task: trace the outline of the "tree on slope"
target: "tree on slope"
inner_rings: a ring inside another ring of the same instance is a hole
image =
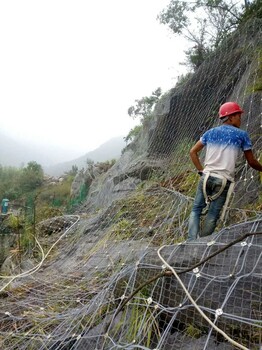
[[[236,28],[241,22],[243,18],[243,14],[250,9],[254,2],[251,4],[248,0],[244,0],[243,4],[239,6],[239,2],[235,0],[197,0],[191,2],[187,1],[171,0],[167,8],[161,11],[158,18],[161,23],[169,26],[174,34],[181,35],[194,45],[186,53],[189,64],[195,71],[212,51],[219,46],[223,39]],[[255,3],[262,1],[256,0]]]
[[[44,173],[41,165],[34,161],[32,161],[27,164],[27,167],[23,168],[20,177],[20,184],[22,191],[26,192],[34,190],[38,187],[42,185],[44,177]]]
[[[147,97],[143,97],[139,100],[135,100],[135,105],[128,108],[128,115],[133,118],[135,118],[140,115],[140,120],[143,124],[143,122],[146,118],[151,116],[154,107],[157,102],[158,102],[162,92],[161,88],[157,88],[156,90],[152,92],[152,95]]]
[[[123,138],[125,142],[133,141],[139,134],[145,121],[150,118],[153,112],[153,110],[156,104],[159,100],[162,94],[162,90],[159,86],[156,90],[152,92],[151,96],[147,96],[140,99],[135,100],[135,105],[130,106],[128,109],[128,115],[134,119],[138,117],[140,117],[140,124],[131,129],[127,136]]]

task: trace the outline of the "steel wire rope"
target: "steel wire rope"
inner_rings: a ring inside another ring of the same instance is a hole
[[[72,216],[77,218],[77,219],[71,226],[67,228],[63,234],[53,243],[49,249],[46,254],[45,254],[43,249],[40,243],[36,237],[35,238],[37,244],[40,250],[41,254],[42,257],[40,262],[34,267],[33,268],[21,273],[16,275],[6,276],[0,276],[0,278],[5,279],[11,279],[7,284],[0,289],[0,293],[1,292],[16,279],[19,278],[28,276],[34,273],[39,270],[45,260],[52,250],[58,243],[68,232],[68,231],[72,229],[73,226],[80,220],[80,216],[78,215],[72,215]]]
[[[225,306],[228,301],[228,300],[233,292],[235,288],[235,287],[240,279],[240,277],[239,277],[235,279],[228,289],[228,290],[220,307],[221,310],[224,310],[224,306]],[[208,335],[206,344],[204,350],[207,348],[208,341],[211,336],[212,332],[212,328],[211,328]],[[202,308],[207,310],[211,313],[213,313],[216,315],[216,311],[215,313],[214,312],[214,311],[208,308]],[[216,322],[217,322],[218,318],[217,316],[216,318],[215,316],[215,320],[213,322],[214,326]],[[224,316],[224,311],[223,312],[223,318]],[[223,335],[222,332],[221,334]]]
[[[154,349],[155,350],[161,349],[161,347],[165,341],[165,340],[172,328],[173,323],[176,319],[178,313],[182,310],[186,310],[188,308],[182,307],[180,308],[176,307],[177,310],[173,314],[168,323],[167,327],[165,328],[163,334],[162,332],[161,338],[158,344],[158,348]],[[165,312],[169,311],[167,310],[169,309],[165,308]]]
[[[262,325],[261,325],[256,322],[260,322],[260,320],[256,320],[249,318],[241,316],[237,316],[230,313],[223,312],[223,317],[229,319],[229,320],[233,320],[247,324],[253,326],[255,326],[260,329],[262,328]]]
[[[240,248],[241,248],[236,259],[235,264],[233,267],[233,271],[228,275],[217,276],[213,277],[218,280],[223,280],[228,279],[228,277],[236,276],[235,275],[235,270],[240,258],[243,253],[245,254],[238,273],[238,275],[243,268],[244,268],[247,257],[248,250],[250,249],[250,244],[252,244],[253,243],[249,243],[248,245],[247,243],[247,248],[246,252],[245,249],[246,245],[241,244]],[[249,273],[244,275],[244,276],[249,275],[253,272],[258,263],[259,259],[260,255],[261,257],[262,252],[261,252],[253,268]],[[202,271],[201,270],[201,275],[204,276],[209,277],[211,278],[212,276]],[[254,239],[254,235],[250,235],[249,237],[251,237],[251,241],[255,240]],[[242,242],[245,243],[247,242]]]
[[[247,242],[243,242],[244,244],[242,245],[240,250],[236,261],[234,266],[233,267],[233,272],[230,274],[233,276],[239,275],[244,268],[245,268],[247,256],[248,253],[252,244],[253,239],[254,241],[254,236],[251,236],[250,241],[251,239],[251,242],[247,244]],[[238,271],[235,275],[235,271],[239,262],[241,257],[244,253],[244,256],[242,260],[242,263],[240,262]],[[244,275],[249,275],[252,273],[252,269],[249,273]],[[257,261],[255,265],[253,266],[256,266],[258,262],[259,259],[257,259]],[[247,245],[244,245],[245,244]],[[254,270],[254,267],[253,268]]]
[[[184,291],[191,302],[196,309],[200,314],[210,325],[212,327],[226,339],[233,345],[243,350],[250,350],[237,342],[230,337],[222,330],[213,323],[200,308],[196,303],[178,275],[172,266],[168,264],[165,260],[161,255],[161,250],[166,246],[163,246],[158,249],[157,253],[160,259],[172,272],[181,286]]]
[[[43,262],[45,259],[45,255],[41,245],[40,244],[37,238],[35,236],[35,240],[40,250],[42,257],[40,263],[35,266],[34,268],[30,269],[27,271],[17,275],[7,276],[0,276],[0,278],[5,279],[11,279],[0,289],[0,293],[1,292],[7,288],[15,279],[22,277],[28,276],[32,274],[38,270],[41,266]]]
[[[130,346],[134,346],[132,344]],[[60,295],[62,293],[61,291]],[[115,342],[116,346],[118,345],[116,344]],[[180,109],[182,108],[181,106]],[[90,338],[92,337],[91,335]],[[96,350],[98,350],[97,348]],[[180,110],[179,111],[180,113]],[[262,115],[262,114],[261,113],[261,115]],[[153,134],[153,133],[152,132],[152,134]],[[102,297],[103,297],[103,296],[102,295]],[[24,346],[25,346],[25,345],[24,344]],[[130,348],[131,347],[129,347],[129,348]]]
[[[122,295],[121,300],[121,301],[116,309],[109,322],[106,322],[104,330],[104,336],[106,336],[111,325],[116,316],[123,308],[137,293],[139,291],[145,286],[162,277],[166,277],[168,276],[170,277],[173,273],[174,272],[168,270],[164,270],[143,283],[134,291],[128,296]],[[214,252],[205,258],[203,260],[188,268],[178,272],[178,274],[182,274],[191,271],[195,268],[203,264],[210,259],[224,251],[230,247],[250,236],[254,235],[258,235],[262,234],[261,232],[250,232],[238,237],[233,241],[225,245],[220,249]],[[104,349],[105,344],[105,340],[102,347],[102,349]],[[258,222],[256,225],[256,230],[258,227]],[[253,227],[254,229],[254,225],[253,223]],[[164,245],[162,248],[165,247]],[[238,226],[241,224],[237,225]],[[212,309],[211,312],[213,311]]]

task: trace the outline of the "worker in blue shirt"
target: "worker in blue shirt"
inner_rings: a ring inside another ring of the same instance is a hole
[[[213,233],[220,215],[222,208],[226,208],[230,196],[233,190],[236,161],[240,151],[244,153],[246,159],[249,165],[256,170],[262,172],[262,166],[259,161],[255,158],[252,149],[252,145],[248,133],[240,129],[241,121],[242,109],[236,102],[226,102],[219,108],[219,115],[222,125],[208,130],[190,150],[190,157],[198,172],[201,177],[198,186],[192,210],[189,219],[188,241],[196,239],[199,235],[200,237],[207,236]],[[205,146],[206,153],[203,167],[199,158],[199,153]],[[202,229],[200,232],[200,216],[206,213]]]

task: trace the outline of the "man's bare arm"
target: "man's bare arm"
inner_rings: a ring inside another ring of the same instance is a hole
[[[202,171],[203,169],[203,167],[200,161],[198,153],[204,148],[204,146],[201,141],[199,141],[191,148],[190,152],[190,156],[193,163],[198,171]]]
[[[261,173],[262,171],[262,164],[255,158],[253,153],[252,150],[246,150],[248,151],[244,151],[244,154],[247,161],[250,166],[256,170],[260,171]]]

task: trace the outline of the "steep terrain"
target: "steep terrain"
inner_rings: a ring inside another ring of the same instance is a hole
[[[162,171],[168,170],[170,164],[173,163],[172,176],[183,173],[187,170],[194,170],[188,159],[188,151],[191,145],[197,141],[203,132],[210,127],[218,124],[218,110],[221,103],[232,100],[242,105],[245,112],[242,119],[242,128],[249,132],[254,146],[254,151],[257,157],[261,157],[261,119],[262,101],[261,97],[262,85],[262,66],[261,40],[259,36],[261,28],[261,20],[257,19],[248,24],[232,35],[217,52],[210,57],[208,61],[203,64],[196,73],[183,84],[167,93],[156,107],[154,117],[145,123],[141,133],[134,143],[130,144],[126,149],[120,160],[100,184],[98,192],[90,198],[90,204],[99,207],[121,195],[125,196],[127,190],[135,188],[137,183],[148,178],[158,169]],[[238,208],[253,202],[258,198],[259,174],[243,165],[243,160],[239,164],[237,175],[237,189],[234,203]],[[250,191],[246,192],[244,179],[253,179],[247,183]],[[96,192],[96,182],[91,190]]]
[[[106,173],[94,176],[86,202],[72,215],[53,219],[38,226],[36,246],[32,249],[31,258],[19,265],[19,254],[15,253],[3,263],[1,284],[0,343],[2,349],[79,349],[147,349],[169,350],[204,349],[212,350],[261,349],[261,249],[262,239],[261,186],[259,174],[246,166],[244,159],[239,160],[235,192],[224,221],[219,224],[218,231],[211,236],[191,242],[186,242],[188,217],[196,187],[198,176],[189,160],[188,151],[204,130],[217,123],[217,112],[219,104],[233,99],[244,107],[243,128],[249,131],[256,155],[261,157],[262,65],[262,20],[253,20],[230,37],[223,45],[199,70],[180,86],[168,92],[156,107],[153,118],[145,121],[141,133],[134,142],[126,147],[120,159]]]

